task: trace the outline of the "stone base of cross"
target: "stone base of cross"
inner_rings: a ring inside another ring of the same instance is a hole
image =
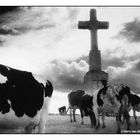
[[[104,80],[108,81],[108,73],[104,72],[105,71],[101,71],[95,70],[97,71],[93,70],[90,70],[92,71],[89,71],[85,74],[84,79],[84,83],[86,92],[91,93],[89,94],[93,94],[94,91],[98,89],[103,87],[102,82],[100,81]]]

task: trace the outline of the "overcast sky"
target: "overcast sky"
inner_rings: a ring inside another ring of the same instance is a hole
[[[90,48],[90,34],[88,30],[78,30],[78,21],[85,21],[89,20],[89,11],[91,7],[7,7],[0,7],[0,63],[15,68],[32,72],[50,80],[53,84],[54,90],[52,103],[55,108],[65,104],[67,104],[67,95],[70,91],[83,88],[83,79],[84,75],[88,70],[88,55]],[[102,59],[102,69],[109,73],[109,81],[112,82],[117,81],[125,83],[129,85],[133,91],[140,94],[140,22],[140,7],[92,7],[97,10],[97,18],[101,21],[109,21],[109,29],[105,30],[98,30],[98,46],[101,51]]]

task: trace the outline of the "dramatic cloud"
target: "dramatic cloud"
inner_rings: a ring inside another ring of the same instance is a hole
[[[139,83],[140,76],[139,72],[138,72],[136,67],[139,62],[140,61],[137,61],[135,62],[130,63],[132,64],[128,63],[130,64],[123,66],[125,67],[111,67],[113,66],[108,67],[108,71],[110,75],[109,74],[110,82],[112,83],[117,82],[121,82],[127,84],[134,92],[139,93],[140,93],[140,81]]]
[[[41,73],[40,69],[45,69],[44,65],[55,59],[60,59],[58,58],[65,59],[67,56],[67,60],[73,54],[73,60],[75,56],[78,57],[76,52],[81,53],[81,50],[76,50],[74,45],[77,40],[76,38],[70,39],[75,36],[71,33],[76,31],[75,30],[77,22],[76,18],[79,12],[77,8],[63,7],[59,8],[51,7],[17,7],[12,9],[12,11],[6,10],[0,17],[0,46],[2,47],[0,50],[0,63],[8,65],[20,69],[34,72],[35,73]],[[71,51],[75,48],[75,52]],[[61,54],[63,51],[63,55]]]
[[[89,31],[78,30],[77,26],[79,20],[83,21],[88,20],[89,16],[89,9],[82,10],[82,8],[62,7],[13,7],[12,9],[8,8],[0,11],[0,63],[19,69],[23,70],[30,71],[52,81],[55,90],[66,92],[77,89],[84,89],[83,82],[83,78],[85,74],[88,70],[88,57],[90,45],[90,35]],[[123,22],[125,23],[122,29],[117,36],[117,38],[115,41],[110,38],[106,41],[106,33],[105,35],[101,32],[102,37],[98,33],[99,39],[99,48],[101,49],[102,59],[102,69],[109,73],[110,82],[118,81],[127,83],[136,91],[140,91],[139,79],[140,77],[139,71],[140,69],[140,63],[139,59],[140,53],[139,45],[135,45],[139,43],[140,24],[140,20],[137,19],[131,22]],[[123,43],[122,44],[123,40],[118,40],[118,37],[127,39],[130,42],[136,42],[134,43]],[[110,30],[110,36],[112,36],[118,32],[115,27],[115,32],[113,32],[113,26],[111,26]],[[113,17],[114,23],[118,24],[117,23],[117,19]],[[102,14],[98,14],[99,18]],[[106,19],[105,15],[109,14],[104,14],[104,18]],[[110,23],[112,22],[110,16]]]
[[[3,35],[18,35],[27,33],[32,31],[48,29],[52,28],[56,30],[60,28],[60,29],[63,33],[60,33],[62,34],[58,36],[64,35],[65,32],[71,29],[71,28],[75,28],[76,22],[76,20],[75,20],[78,14],[78,10],[75,8],[65,8],[39,7],[17,7],[19,8],[15,8],[7,10],[4,11],[0,18],[0,34]],[[8,11],[11,10],[11,12]],[[73,25],[72,23],[73,21]]]
[[[10,35],[18,35],[18,31],[14,29],[12,29],[7,26],[2,26],[0,29],[0,34],[5,35],[9,34]]]
[[[137,93],[140,93],[140,80],[139,82],[140,76],[140,60],[139,55],[140,57],[140,53],[137,49],[137,52],[130,53],[130,55],[128,54],[129,50],[130,49],[125,49],[125,47],[117,47],[117,48],[110,50],[106,50],[102,56],[102,65],[103,69],[107,71],[109,74],[109,82],[112,83],[117,82],[121,82],[127,84],[131,87],[131,89]],[[135,50],[134,46],[133,49]]]
[[[140,86],[139,82],[140,76],[139,70],[140,72],[140,62],[139,55],[140,57],[140,52],[139,52],[132,54],[129,56],[126,50],[122,47],[119,47],[111,50],[107,50],[103,53],[102,58],[102,69],[108,72],[109,74],[109,82],[112,83],[117,82],[121,82],[129,85],[134,92],[139,93],[140,91]],[[84,55],[73,61],[55,61],[48,67],[51,68],[45,75],[49,74],[48,75],[47,77],[49,77],[55,86],[55,89],[62,91],[62,90],[66,92],[73,90],[80,89],[84,89],[83,80],[83,78],[85,74],[88,70],[88,55],[84,56]]]
[[[135,66],[134,69],[135,70],[136,70],[137,74],[138,73],[140,72],[140,61],[138,61]],[[134,72],[135,72],[135,71],[134,71]]]
[[[65,91],[69,91],[79,89],[84,89],[83,80],[85,74],[88,70],[88,66],[87,63],[83,60],[82,59],[79,63],[75,62],[71,62],[71,63],[64,61],[56,61],[58,60],[54,61],[49,65],[49,69],[43,73],[48,76],[46,77],[51,80],[56,90]]]
[[[10,12],[14,11],[19,8],[16,6],[0,6],[0,15]]]
[[[136,20],[129,22],[128,22],[124,24],[122,29],[116,37],[125,39],[129,42],[131,43],[136,42],[140,42],[140,19],[136,18],[134,19]]]

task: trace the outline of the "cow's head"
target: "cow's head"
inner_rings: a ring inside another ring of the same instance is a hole
[[[117,112],[121,105],[124,98],[123,99],[124,95],[125,95],[129,94],[130,88],[122,84],[118,84],[116,85],[109,85],[107,89],[105,94],[101,94],[100,96],[104,103],[104,107],[108,106],[108,104],[111,108],[113,107],[115,111],[116,112]]]
[[[113,87],[113,91],[116,95],[118,101],[119,99],[120,103],[121,101],[125,95],[128,96],[129,96],[130,92],[130,88],[127,86],[123,84],[118,84],[114,86]]]
[[[108,100],[112,105],[119,104],[123,104],[125,98],[126,99],[127,98],[129,98],[128,97],[130,93],[130,88],[127,86],[123,84],[117,84],[109,86],[106,94]],[[127,101],[128,103],[128,99],[127,99]]]
[[[100,96],[100,97],[104,102],[104,104],[108,104],[108,103],[110,104],[114,104],[114,102],[116,95],[114,91],[113,86],[109,85],[104,93],[103,91],[101,95]]]

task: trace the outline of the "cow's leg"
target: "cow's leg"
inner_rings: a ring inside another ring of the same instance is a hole
[[[70,120],[72,123],[72,108],[70,108]]]
[[[84,110],[80,109],[81,117],[82,119],[81,124],[84,124],[83,118],[84,116],[83,111]]]
[[[98,109],[99,108],[93,107],[93,110],[95,114],[96,120],[96,128],[95,126],[96,129],[99,128],[100,124],[99,120],[99,116],[98,112],[99,114]]]
[[[121,117],[121,124],[123,125],[125,123],[125,119],[126,119],[124,115],[124,113]]]
[[[28,133],[33,133],[33,130],[35,130],[36,126],[39,126],[35,123],[30,123],[30,124],[26,126],[24,130],[25,130],[25,133],[30,134]]]
[[[25,133],[29,134],[30,133],[35,133],[36,126],[37,128],[39,126],[40,116],[40,112],[38,112],[36,116],[32,119],[31,123],[24,128]]]
[[[45,133],[45,128],[48,114],[48,107],[49,103],[48,105],[50,98],[46,97],[44,100],[44,102],[40,115],[39,127],[39,131],[38,129],[39,133]]]
[[[133,115],[135,120],[135,124],[138,125],[136,113],[135,109],[133,107]]]
[[[105,112],[102,112],[102,124],[103,122],[102,128],[105,128]]]
[[[127,130],[130,130],[130,116],[128,111],[126,111],[126,118]]]
[[[74,107],[73,112],[73,117],[75,123],[76,121],[75,113],[76,109]]]
[[[116,113],[116,117],[117,127],[117,133],[120,134],[121,132],[121,115],[118,113]]]
[[[89,115],[91,123],[91,127],[97,126],[96,125],[96,119],[95,114],[92,110]]]

